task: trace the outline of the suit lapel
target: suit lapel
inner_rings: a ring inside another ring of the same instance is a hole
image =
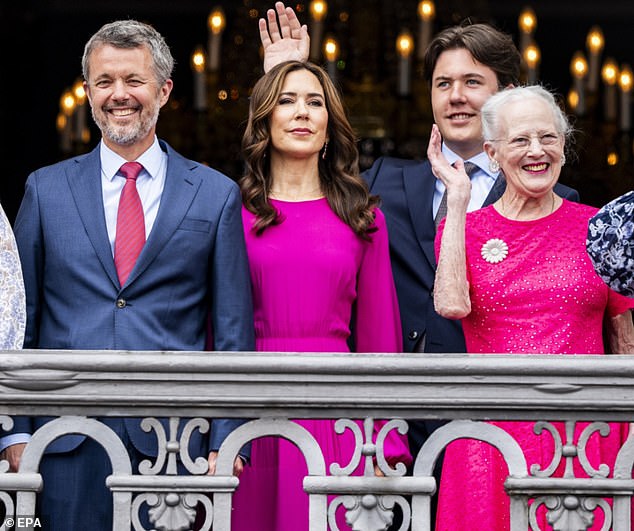
[[[431,266],[435,269],[436,263],[434,247],[435,229],[432,213],[432,204],[435,188],[435,178],[432,173],[429,161],[420,164],[407,166],[403,170],[404,187],[409,211],[419,244]]]
[[[493,186],[485,200],[482,207],[488,206],[498,200],[503,194],[505,190],[506,186],[506,182],[504,177],[502,173],[500,172]]]
[[[195,171],[197,164],[184,158],[162,141],[160,146],[168,153],[167,170],[165,184],[161,198],[158,214],[148,239],[128,279],[127,284],[132,282],[147,268],[162,250],[180,224],[188,211],[201,183],[200,177]]]
[[[71,166],[67,173],[67,181],[75,202],[76,207],[86,232],[92,244],[96,254],[111,282],[118,288],[119,283],[114,263],[105,220],[101,182],[101,168],[99,152],[99,145],[93,151],[84,157],[75,160],[76,164]]]

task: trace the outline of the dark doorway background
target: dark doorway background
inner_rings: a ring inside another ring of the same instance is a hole
[[[223,45],[223,61],[232,60],[229,51],[236,43],[230,41],[229,35],[240,31],[245,39],[238,59],[249,65],[241,70],[245,79],[234,80],[244,86],[252,84],[259,74],[257,18],[243,17],[248,10],[256,10],[260,15],[274,3],[252,0],[221,1],[181,0],[177,1],[149,0],[87,0],[83,1],[59,0],[22,0],[18,2],[3,2],[0,6],[0,34],[3,65],[1,118],[4,131],[1,156],[4,168],[0,182],[0,199],[10,219],[14,218],[21,199],[25,180],[29,172],[62,159],[55,123],[62,91],[81,75],[80,62],[84,43],[102,24],[120,18],[137,18],[153,24],[165,37],[177,61],[173,98],[186,106],[191,101],[192,79],[188,58],[197,44],[205,44],[207,38],[206,17],[214,5],[223,5],[227,18],[227,27]],[[541,82],[565,96],[571,84],[569,65],[574,50],[585,50],[585,36],[592,25],[600,25],[607,41],[604,56],[614,56],[619,63],[634,63],[634,48],[631,44],[634,25],[634,4],[629,0],[606,0],[599,2],[561,0],[447,1],[437,0],[436,31],[465,17],[493,23],[517,38],[517,18],[524,5],[531,5],[537,15],[538,23],[535,37],[542,51]],[[356,8],[393,14],[394,20],[385,20],[385,25],[417,27],[415,0],[392,0],[388,2],[330,0],[329,13],[346,7],[353,16]],[[600,203],[618,190],[632,188],[631,171],[625,171],[620,178],[625,180],[597,195],[592,184],[586,188],[583,172],[571,183],[580,189],[584,203]],[[235,135],[234,147],[242,132],[231,125],[232,131],[226,131],[219,138]],[[209,160],[209,164],[223,166],[223,160]],[[94,134],[91,148],[99,138]],[[306,12],[299,16],[307,23]],[[183,154],[195,158],[196,152]]]

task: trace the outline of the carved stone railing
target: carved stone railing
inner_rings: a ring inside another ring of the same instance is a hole
[[[437,487],[432,473],[436,459],[449,442],[463,437],[484,440],[500,450],[510,470],[505,486],[511,498],[510,513],[512,531],[540,530],[534,517],[537,505],[545,505],[553,530],[588,529],[595,511],[604,512],[605,529],[630,530],[634,440],[631,436],[621,448],[614,467],[592,468],[586,461],[582,442],[560,441],[551,429],[550,421],[565,421],[567,432],[572,435],[576,421],[593,421],[579,441],[585,440],[596,430],[606,431],[605,421],[634,421],[634,356],[484,356],[400,354],[351,354],[25,351],[0,353],[0,424],[7,430],[12,422],[7,415],[61,416],[36,432],[25,450],[18,473],[7,472],[8,463],[0,462],[0,502],[9,517],[34,514],[36,492],[43,488],[38,466],[46,445],[65,433],[87,434],[104,447],[112,463],[113,472],[106,482],[113,494],[115,530],[142,529],[138,516],[140,506],[150,507],[150,520],[155,530],[190,529],[198,501],[205,506],[206,518],[202,529],[230,531],[231,498],[240,481],[231,475],[234,458],[244,443],[264,435],[281,436],[295,443],[305,455],[308,471],[303,488],[309,494],[310,530],[336,529],[333,512],[342,504],[353,530],[376,531],[387,529],[395,504],[400,506],[405,519],[401,529],[430,530],[430,497]],[[415,459],[412,476],[405,475],[405,466],[390,467],[383,457],[383,440],[391,428],[404,433],[407,425],[402,419],[447,419],[453,421],[434,432]],[[351,463],[339,463],[327,470],[323,456],[314,438],[291,418],[338,418],[337,431],[351,430],[358,444]],[[482,419],[539,421],[536,428],[552,434],[555,448],[552,465],[543,471],[531,467],[518,444],[509,434]],[[158,457],[133,470],[124,446],[108,426],[91,417],[145,417],[144,429],[156,435],[160,449]],[[207,418],[254,418],[233,432],[220,449],[215,476],[206,476],[207,460],[186,454],[190,434],[208,429]],[[374,418],[395,419],[384,424],[374,443],[371,438]],[[590,478],[573,477],[571,461],[580,463]],[[551,477],[560,460],[566,464],[565,477]],[[349,475],[359,462],[365,465],[365,477]],[[175,474],[177,460],[192,473],[188,476]],[[170,418],[168,431],[154,419],[160,417]],[[386,476],[375,477],[374,459]],[[178,423],[186,423],[180,440],[176,437]],[[365,419],[362,426],[347,419]],[[336,496],[329,505],[327,494]]]

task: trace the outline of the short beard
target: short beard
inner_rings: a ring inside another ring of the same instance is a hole
[[[145,117],[141,116],[140,122],[130,127],[119,127],[111,126],[106,119],[102,120],[97,116],[93,108],[91,108],[92,118],[100,130],[103,136],[113,143],[123,146],[127,146],[132,145],[141,139],[146,137],[157,122],[161,106],[157,104],[149,116]]]

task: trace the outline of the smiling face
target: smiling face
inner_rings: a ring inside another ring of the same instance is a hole
[[[327,139],[328,115],[323,88],[315,75],[307,70],[301,70],[289,71],[284,81],[276,104],[270,117],[271,151],[271,157],[317,158]]]
[[[511,101],[499,109],[499,124],[498,139],[485,143],[485,150],[490,158],[497,160],[506,178],[508,190],[519,196],[538,198],[550,193],[558,180],[561,169],[565,143],[563,134],[558,131],[552,109],[546,101],[536,97],[531,97],[516,101]]]
[[[146,46],[128,49],[118,48],[108,45],[102,45],[94,50],[89,57],[89,66],[90,78],[85,83],[86,92],[91,106],[93,118],[102,133],[104,143],[115,152],[122,154],[132,149],[140,154],[152,144],[160,108],[166,103],[172,88],[172,81],[168,80],[160,87],[157,82],[151,54]]]
[[[433,71],[431,83],[431,99],[434,119],[440,130],[443,140],[449,148],[465,160],[482,151],[482,134],[480,118],[480,109],[489,97],[498,91],[498,79],[493,70],[475,60],[469,51],[463,48],[445,50],[440,54]]]

